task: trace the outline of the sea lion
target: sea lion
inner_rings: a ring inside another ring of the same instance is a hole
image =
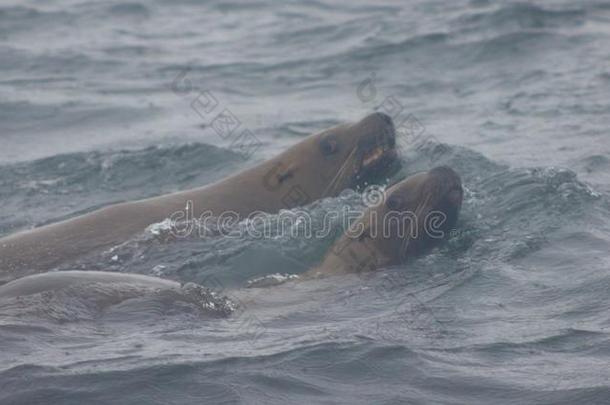
[[[126,283],[154,289],[178,289],[181,285],[177,282],[165,279],[138,274],[96,271],[58,271],[32,275],[17,279],[0,286],[0,298],[12,298],[16,297],[36,294],[44,292],[57,290],[85,283]]]
[[[193,283],[182,284],[169,280],[145,275],[95,271],[60,271],[29,275],[0,286],[0,306],[2,315],[27,315],[47,317],[51,319],[68,319],[72,320],[87,319],[92,315],[92,311],[102,316],[108,308],[120,304],[120,312],[127,313],[131,310],[146,310],[151,307],[147,304],[154,303],[155,312],[159,308],[157,304],[171,305],[175,303],[192,304],[199,313],[214,317],[226,317],[236,309],[236,304],[227,297],[218,294],[206,287]],[[64,309],[63,300],[70,299],[70,306]],[[123,302],[130,301],[136,306],[124,306]],[[76,310],[72,311],[72,305],[76,305]]]
[[[428,171],[416,174],[392,186],[385,191],[383,201],[368,208],[331,247],[320,265],[304,273],[301,278],[305,279],[345,273],[361,272],[401,264],[409,258],[419,255],[435,245],[455,226],[462,205],[463,193],[460,176],[449,167],[441,166]]]
[[[421,254],[438,243],[456,224],[463,198],[463,192],[460,178],[451,168],[440,166],[429,171],[416,174],[394,185],[386,190],[383,201],[366,209],[354,224],[331,247],[320,265],[306,272],[299,277],[299,281],[333,275],[367,271],[399,264],[411,257]],[[180,285],[175,282],[142,275],[104,272],[61,271],[30,276],[13,281],[0,287],[0,299],[33,294],[67,287],[79,283],[111,283],[119,281],[162,289],[174,289]]]
[[[217,216],[225,212],[235,213],[239,218],[245,218],[248,214],[259,211],[273,213],[283,209],[303,205],[324,197],[334,196],[344,189],[356,186],[388,166],[396,158],[394,126],[390,117],[381,113],[372,113],[356,123],[340,125],[310,136],[274,158],[213,184],[194,189],[136,201],[114,204],[74,218],[17,233],[0,239],[0,284],[25,275],[51,269],[62,263],[68,263],[86,254],[121,243],[153,223],[157,223],[182,210],[188,205],[192,210],[191,214],[197,219],[204,211]]]

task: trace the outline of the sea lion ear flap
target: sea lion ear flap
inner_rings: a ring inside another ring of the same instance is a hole
[[[272,167],[265,175],[263,179],[263,187],[270,191],[274,191],[280,188],[283,182],[293,177],[297,169],[297,166],[294,162],[288,165],[284,165],[281,161]]]
[[[276,173],[276,177],[278,184],[282,184],[285,181],[293,177],[297,169],[297,167],[295,163],[291,163],[291,164],[285,167],[280,167]]]

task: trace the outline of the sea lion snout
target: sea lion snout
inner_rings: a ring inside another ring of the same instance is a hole
[[[375,170],[380,167],[386,167],[395,161],[397,156],[395,148],[396,144],[396,131],[391,117],[383,113],[378,112],[368,115],[356,124],[360,129],[359,133],[361,134],[357,142],[360,158],[360,168],[366,170]]]
[[[462,204],[463,196],[463,190],[460,176],[451,168],[446,166],[440,166],[434,168],[429,171],[429,175],[433,183],[436,183],[434,188],[439,196],[441,201],[441,205],[451,206],[453,211],[459,210]]]
[[[450,182],[461,187],[461,180],[459,175],[451,168],[447,166],[437,166],[430,170],[429,173],[430,175],[445,181],[446,182]]]
[[[463,191],[461,187],[452,190],[448,193],[447,198],[450,203],[456,205],[461,205],[463,198]]]
[[[443,217],[443,221],[439,225],[439,231],[444,235],[451,231],[456,225],[461,208],[463,199],[463,190],[460,176],[452,169],[446,166],[440,166],[434,168],[428,172],[427,180],[424,184],[423,195],[429,196],[430,211],[437,213]]]
[[[358,125],[362,126],[365,132],[363,137],[360,141],[360,143],[373,142],[384,142],[388,147],[393,148],[396,142],[396,130],[392,119],[388,114],[377,112],[368,115],[361,120]]]
[[[385,125],[389,127],[393,127],[394,126],[392,118],[387,114],[380,112],[376,112],[370,114],[363,118],[362,118],[360,122],[363,123],[371,121],[379,121],[380,125]]]

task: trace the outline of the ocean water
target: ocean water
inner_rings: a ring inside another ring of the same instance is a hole
[[[201,313],[194,301],[125,290],[132,298],[112,306],[102,305],[112,294],[102,290],[75,291],[0,302],[0,404],[546,404],[610,404],[610,1],[497,1],[473,0],[353,1],[179,1],[4,0],[0,8],[0,235],[62,219],[114,202],[147,197],[206,184],[272,156],[311,133],[379,110],[393,115],[396,126],[415,123],[419,136],[415,144],[399,138],[401,169],[387,180],[391,182],[444,163],[460,173],[466,191],[458,228],[444,245],[407,265],[367,274],[264,288],[244,288],[250,280],[276,273],[298,274],[318,262],[332,241],[280,235],[265,240],[246,236],[195,238],[166,243],[149,230],[110,251],[91,255],[64,268],[133,272],[204,284],[240,304],[229,318],[213,312]],[[251,145],[217,134],[210,125],[218,112],[227,109],[257,142]],[[361,195],[350,191],[304,208],[315,220],[346,205],[361,207]]]

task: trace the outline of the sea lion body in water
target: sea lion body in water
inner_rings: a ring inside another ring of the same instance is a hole
[[[396,155],[394,126],[390,117],[381,113],[374,113],[353,124],[340,125],[308,137],[274,158],[213,184],[194,189],[137,201],[116,204],[67,220],[20,232],[0,239],[0,284],[12,279],[52,268],[62,263],[68,263],[85,254],[123,242],[152,224],[160,222],[176,212],[184,211],[188,201],[192,202],[193,217],[197,218],[205,211],[217,216],[225,212],[235,213],[242,219],[254,212],[276,213],[281,209],[307,204],[318,199],[336,195],[345,188],[355,186],[393,161]]]
[[[134,274],[94,271],[59,271],[32,275],[15,280],[0,286],[0,305],[3,315],[15,316],[28,315],[58,320],[77,320],[106,315],[109,308],[113,306],[117,314],[128,314],[136,310],[136,316],[150,314],[151,307],[155,314],[163,308],[171,309],[174,304],[190,304],[198,313],[213,317],[226,317],[236,309],[236,304],[228,298],[218,294],[208,288],[192,283],[181,284],[177,282],[156,277]],[[70,306],[64,304],[66,298],[70,300]],[[130,319],[119,317],[114,319]]]
[[[462,203],[463,194],[460,177],[451,169],[446,167],[438,167],[426,172],[420,173],[398,183],[386,190],[384,201],[367,209],[345,234],[333,244],[320,265],[304,273],[299,279],[304,280],[326,276],[364,271],[396,265],[402,263],[408,258],[420,254],[437,243],[456,223]],[[13,281],[0,287],[0,299],[32,294],[66,287],[76,283],[126,282],[164,289],[177,288],[178,283],[147,276],[104,272],[65,271],[35,275]],[[357,234],[352,233],[353,229],[360,229]]]
[[[123,283],[136,284],[144,288],[159,289],[178,289],[181,285],[175,281],[154,277],[137,274],[130,274],[114,272],[92,271],[60,271],[38,274],[20,278],[0,286],[0,298],[11,298],[67,288],[73,286],[86,283]]]

